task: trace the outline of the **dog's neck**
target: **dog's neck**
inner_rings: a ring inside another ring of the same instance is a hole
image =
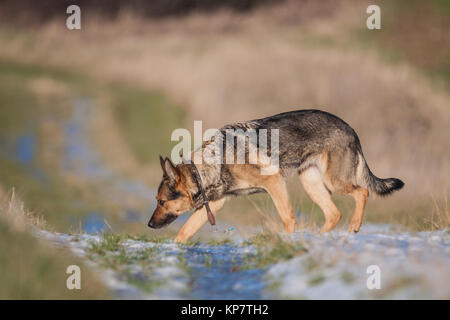
[[[200,178],[200,182],[197,177],[195,171],[194,164],[183,164],[182,169],[184,175],[186,180],[186,185],[191,195],[194,207],[197,209],[203,206],[203,197],[201,189],[202,187],[208,201],[214,201],[220,199],[224,194],[222,186],[220,179],[216,180],[211,177],[220,177],[220,175],[211,175],[211,170],[216,170],[216,168],[210,168],[210,166],[200,165],[196,165]]]

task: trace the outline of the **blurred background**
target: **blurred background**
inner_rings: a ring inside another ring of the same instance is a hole
[[[259,118],[290,110],[316,108],[334,113],[352,126],[358,134],[369,166],[378,177],[400,177],[406,184],[402,191],[387,199],[371,198],[366,213],[366,221],[395,224],[411,230],[432,230],[450,226],[448,213],[450,137],[450,2],[443,0],[350,1],[272,0],[138,0],[124,1],[0,0],[0,191],[6,208],[12,193],[24,203],[24,207],[43,217],[49,230],[68,233],[105,231],[172,236],[179,226],[159,232],[146,228],[155,204],[155,191],[161,177],[158,157],[169,155],[174,143],[170,141],[171,132],[178,127],[193,129],[193,120],[203,120],[203,128],[219,127],[232,122]],[[281,225],[269,198],[263,195],[231,200],[217,218],[233,225],[261,225],[272,219]],[[295,178],[290,184],[291,199],[299,218],[299,228],[318,225],[324,221],[320,209],[311,203]],[[81,30],[68,30],[66,8],[73,3],[81,7]],[[368,30],[366,9],[372,3],[381,7],[381,30]],[[351,199],[335,197],[344,217],[341,227],[350,220],[353,207]],[[0,237],[15,237],[14,233],[3,232]]]

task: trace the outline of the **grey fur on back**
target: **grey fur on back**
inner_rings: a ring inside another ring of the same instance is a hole
[[[401,180],[395,178],[381,179],[372,174],[364,158],[359,139],[356,133],[345,121],[334,115],[323,111],[310,109],[287,112],[264,118],[226,126],[221,129],[222,133],[227,129],[269,129],[279,129],[279,155],[280,167],[283,173],[291,172],[293,168],[299,173],[316,164],[311,159],[322,154],[327,154],[329,161],[341,162],[347,165],[335,174],[337,180],[347,181],[363,186],[379,195],[386,195],[401,188],[404,184]],[[361,166],[361,172],[358,174],[358,166]],[[268,148],[270,151],[270,138]]]

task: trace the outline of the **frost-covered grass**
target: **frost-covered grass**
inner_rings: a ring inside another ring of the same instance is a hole
[[[89,235],[84,234],[71,236],[40,231],[39,235],[54,243],[67,245],[78,255],[88,260],[108,288],[119,298],[204,299],[258,299],[262,298],[315,299],[422,299],[447,299],[450,295],[450,230],[412,233],[401,231],[388,225],[366,225],[358,235],[351,235],[345,232],[333,232],[329,234],[317,234],[306,232],[298,232],[292,235],[259,234],[249,239],[218,241],[214,243],[193,243],[186,245],[179,245],[170,240],[151,241],[144,236],[136,237],[109,234]],[[381,289],[369,290],[366,283],[369,276],[366,269],[373,264],[380,268]]]
[[[282,238],[276,234],[266,232],[262,232],[254,236],[250,239],[246,241],[247,244],[252,245],[256,248],[256,253],[250,254],[246,257],[246,268],[264,268],[280,261],[288,260],[300,255],[305,254],[307,250],[301,241],[290,241]]]
[[[87,257],[101,266],[116,271],[121,279],[136,287],[145,293],[154,293],[163,286],[167,289],[168,283],[172,283],[174,287],[181,290],[178,294],[182,294],[183,284],[183,278],[186,278],[186,273],[187,269],[185,261],[181,254],[183,251],[176,248],[169,248],[162,242],[153,242],[130,239],[126,236],[110,234],[105,234],[97,241],[92,241],[87,253]],[[170,273],[174,278],[166,278]]]
[[[194,298],[204,299],[219,298],[236,298],[240,296],[244,298],[260,298],[264,282],[259,281],[264,273],[254,267],[248,269],[243,267],[250,255],[257,253],[253,246],[229,241],[218,241],[214,244],[191,243],[186,245],[179,245],[170,240],[150,240],[144,236],[134,236],[111,234],[104,234],[92,235],[86,234],[70,235],[37,230],[36,235],[49,241],[55,245],[69,247],[76,255],[85,259],[108,288],[119,298],[171,299]]]
[[[306,299],[384,299],[388,298],[397,299],[428,299],[432,298],[445,299],[450,297],[450,230],[414,233],[398,232],[391,231],[389,226],[384,227],[369,225],[362,229],[361,234],[353,235],[342,232],[335,232],[325,235],[316,235],[308,233],[298,233],[288,238],[292,241],[301,241],[307,249],[307,253],[288,260],[276,263],[269,267],[265,277],[277,298]],[[368,277],[367,268],[372,265],[379,266],[380,270],[381,289],[368,290],[366,283]]]
[[[119,298],[154,298],[175,299],[184,298],[188,280],[188,269],[182,254],[184,250],[173,243],[169,243],[162,241],[156,242],[140,240],[135,240],[128,236],[109,234],[90,235],[86,234],[72,235],[42,231],[37,231],[36,235],[49,241],[54,245],[69,247],[74,254],[85,259],[96,272],[98,277],[103,280],[104,284]]]

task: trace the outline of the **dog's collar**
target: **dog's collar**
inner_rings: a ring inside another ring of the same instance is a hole
[[[203,199],[202,204],[198,209],[199,209],[204,206],[205,206],[207,213],[207,217],[211,225],[215,225],[215,220],[214,216],[211,211],[207,197],[204,189],[203,186],[202,180],[198,170],[196,166],[192,161],[191,163],[193,170],[194,175],[194,179],[196,184],[199,191],[202,196]],[[194,198],[194,197],[195,196],[191,197]]]

